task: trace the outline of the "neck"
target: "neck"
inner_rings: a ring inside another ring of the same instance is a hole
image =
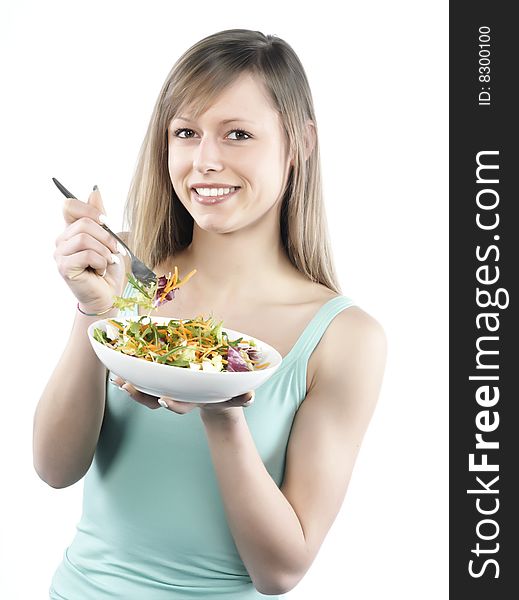
[[[182,270],[181,276],[196,268],[197,272],[185,287],[189,287],[189,296],[198,297],[210,297],[215,304],[233,299],[237,302],[245,302],[280,295],[272,292],[283,292],[280,288],[292,284],[297,271],[286,255],[281,239],[278,217],[274,224],[265,219],[233,232],[219,233],[202,229],[194,223],[192,243],[179,255],[177,263]]]

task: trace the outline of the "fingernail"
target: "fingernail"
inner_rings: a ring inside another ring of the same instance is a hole
[[[112,264],[120,264],[120,259],[117,255],[113,254],[111,254],[111,260]]]
[[[95,185],[94,184],[93,191],[95,191],[99,188],[97,187],[99,186]]]
[[[248,406],[250,405],[254,402],[255,396],[255,391],[252,391],[252,395],[250,399],[246,402],[242,405],[244,406]]]
[[[165,408],[168,408],[167,402],[162,399],[163,398],[158,398],[158,400],[157,400],[160,405]]]
[[[110,383],[116,386],[117,387],[119,387],[118,383],[117,383],[114,378],[113,380],[110,376],[109,379]]]
[[[108,224],[108,220],[106,215],[101,213],[98,217],[99,222],[102,224],[106,225]]]
[[[126,253],[126,251],[122,245],[118,242],[117,243],[117,250],[119,254],[121,254],[125,255]]]

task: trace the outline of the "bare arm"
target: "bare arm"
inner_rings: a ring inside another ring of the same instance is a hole
[[[105,401],[106,369],[97,358],[90,345],[86,332],[88,325],[96,319],[78,314],[74,322],[70,337],[63,354],[49,380],[40,399],[35,412],[33,424],[33,453],[34,467],[41,479],[53,487],[59,488],[71,485],[81,479],[91,464],[102,423]]]
[[[91,347],[87,335],[87,327],[100,317],[88,317],[77,313],[68,343],[42,394],[35,411],[33,423],[33,465],[40,478],[53,487],[60,488],[69,486],[81,479],[91,464],[99,436],[104,413],[105,401],[106,369],[99,361]],[[56,241],[55,258],[61,274],[78,299],[85,312],[99,312],[110,306],[114,294],[120,293],[124,271],[123,261],[114,262],[113,253],[117,253],[117,247],[113,239],[99,225],[97,219],[103,208],[99,193],[92,192],[88,204],[72,199],[65,201],[64,214],[68,226]],[[114,310],[102,317],[114,316]]]
[[[293,588],[308,570],[341,506],[361,442],[377,400],[385,366],[386,348],[385,334],[379,324],[360,309],[351,309],[338,315],[324,336],[317,375],[296,417],[289,442],[284,481],[280,490],[266,470],[256,449],[241,408],[231,409],[224,414],[201,410],[230,528],[241,556],[257,589],[264,594],[284,593]]]

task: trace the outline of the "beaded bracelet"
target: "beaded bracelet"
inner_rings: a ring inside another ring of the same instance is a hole
[[[88,313],[82,310],[79,305],[79,301],[77,304],[77,310],[82,314],[86,316],[100,316],[105,314],[112,310],[113,306],[114,305],[111,306],[107,309],[98,313]]]

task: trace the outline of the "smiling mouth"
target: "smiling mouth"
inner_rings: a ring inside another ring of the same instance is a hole
[[[199,194],[195,187],[190,189],[198,201],[203,204],[215,204],[223,201],[231,197],[241,189],[240,187],[232,187],[228,193],[220,195],[206,194]]]

